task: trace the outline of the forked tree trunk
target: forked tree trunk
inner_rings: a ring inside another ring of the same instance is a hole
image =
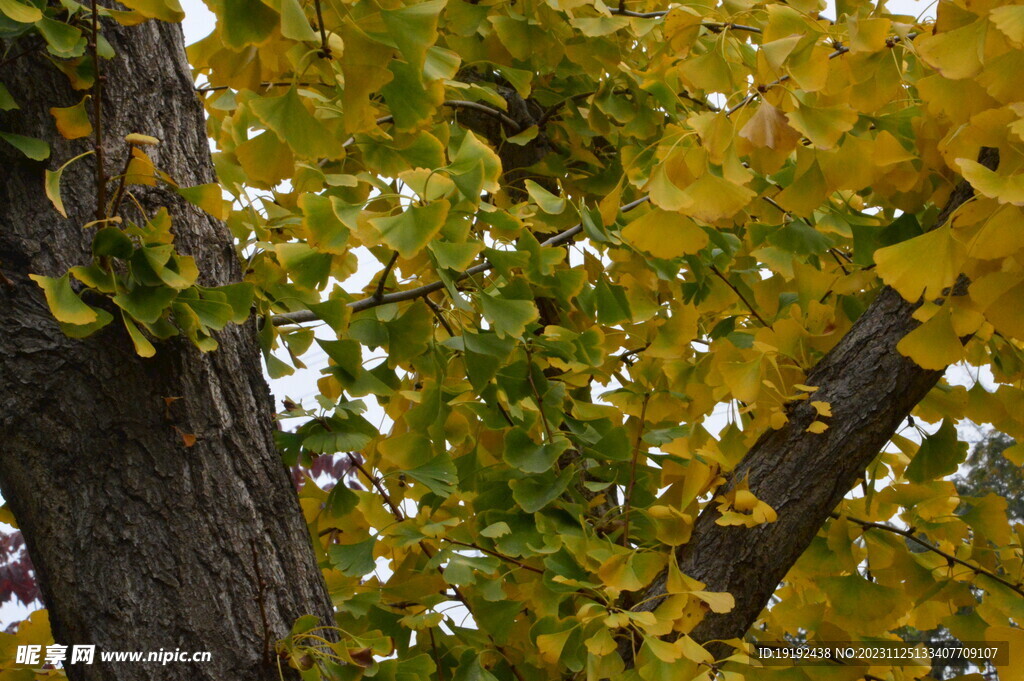
[[[296,618],[311,612],[330,624],[332,609],[293,490],[272,440],[272,402],[262,374],[253,325],[229,328],[220,335],[221,349],[205,356],[182,340],[161,343],[156,358],[140,359],[117,321],[89,340],[70,340],[61,333],[30,273],[58,276],[70,266],[87,263],[93,228],[82,230],[95,211],[94,164],[89,157],[72,166],[64,176],[63,195],[71,219],[62,219],[43,195],[43,171],[90,148],[91,140],[62,141],[47,108],[74,104],[82,97],[44,57],[35,54],[15,61],[0,76],[22,108],[1,116],[0,129],[50,140],[54,153],[46,165],[29,161],[0,141],[0,411],[0,487],[25,536],[58,643],[97,645],[97,662],[69,668],[71,679],[162,679],[257,680],[278,678],[277,664],[264,665],[264,644],[284,635]],[[134,131],[163,140],[152,153],[158,165],[185,187],[214,180],[201,108],[195,95],[178,25],[151,22],[131,28],[105,30],[118,56],[105,64],[104,133],[109,175],[121,172],[128,151],[123,136]],[[186,206],[168,191],[154,187],[141,193],[148,209],[169,206],[180,251],[196,256],[205,284],[236,282],[241,276],[226,227]],[[98,651],[158,651],[211,651],[213,661],[203,664],[100,664]],[[195,445],[187,448],[180,433],[196,435]]]

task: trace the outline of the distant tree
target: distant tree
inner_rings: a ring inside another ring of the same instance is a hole
[[[1024,521],[1024,478],[1021,467],[1004,456],[1004,452],[1016,443],[1012,438],[996,430],[983,431],[982,437],[971,446],[970,452],[963,466],[965,470],[952,478],[962,502],[958,514],[969,510],[973,498],[980,498],[993,493],[1006,501],[1008,520],[1019,522]],[[987,679],[998,679],[998,671],[992,666],[964,660],[953,660],[941,665],[933,666],[930,676],[942,680],[954,679],[980,667]],[[943,626],[928,631],[904,630],[900,635],[909,641],[926,641],[932,643],[957,644],[961,641]],[[966,617],[974,613],[976,604],[981,602],[982,594],[979,590],[972,590],[977,603],[961,606],[958,615]],[[908,549],[915,552],[927,551],[920,545],[908,541]]]
[[[983,497],[988,494],[994,494],[1006,500],[1008,517],[1011,521],[1024,522],[1024,467],[1008,459],[1004,454],[1007,449],[1017,444],[1013,438],[996,430],[990,430],[985,432],[982,438],[973,446],[965,463],[965,472],[954,477],[957,490],[961,497]]]

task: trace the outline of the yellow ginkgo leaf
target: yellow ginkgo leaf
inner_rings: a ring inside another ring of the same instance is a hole
[[[559,660],[566,642],[573,631],[571,628],[561,632],[539,635],[536,640],[536,644],[542,658],[550,664],[556,664]]]
[[[953,235],[949,226],[945,225],[936,229],[903,242],[876,251],[874,257],[878,273],[887,284],[895,289],[908,301],[917,301],[923,294],[929,298],[935,298],[954,283],[966,258],[966,249]]]
[[[892,29],[892,21],[884,18],[866,19],[857,19],[850,17],[850,46],[852,52],[877,52],[886,47],[886,41],[889,37]]]
[[[89,136],[94,131],[86,109],[86,103],[91,96],[87,95],[78,103],[69,107],[50,107],[50,113],[54,117],[57,129],[64,138],[71,140]]]
[[[770,505],[756,497],[747,487],[744,481],[735,489],[727,493],[718,501],[719,511],[721,515],[715,522],[719,525],[726,526],[738,525],[752,527],[760,524],[776,522],[777,514]]]
[[[153,136],[139,133],[130,133],[124,136],[125,141],[136,146],[156,146],[160,143],[159,139]]]
[[[653,637],[649,637],[645,639],[645,645],[655,657],[664,663],[671,664],[680,658],[684,654],[678,642],[672,643]]]
[[[821,421],[814,421],[806,428],[806,432],[809,432],[815,434],[820,434],[824,432],[828,429],[828,425]]]
[[[696,253],[707,245],[709,237],[693,220],[686,216],[678,213],[655,208],[628,225],[622,231],[622,236],[635,247],[658,258],[671,259],[687,254]]]
[[[713,612],[718,613],[725,613],[731,611],[735,606],[735,598],[730,592],[691,591],[690,593],[708,605]]]
[[[998,297],[985,310],[985,317],[1004,335],[1017,340],[1024,340],[1024,314],[1020,311],[1024,310],[1024,281],[1021,281]]]
[[[820,149],[828,149],[833,148],[843,134],[852,129],[858,118],[858,113],[848,106],[844,108],[821,108],[801,105],[796,111],[791,112],[787,115],[791,125],[809,139]]]
[[[678,6],[670,10],[664,19],[664,34],[676,58],[680,59],[687,56],[700,33],[701,29],[702,16],[691,8]]]
[[[941,308],[926,322],[912,331],[899,341],[896,348],[901,354],[911,359],[924,369],[941,370],[963,358],[963,347],[954,330],[951,313],[952,308],[947,304]]]
[[[656,537],[663,543],[670,546],[678,546],[687,543],[690,539],[693,521],[691,516],[671,506],[663,505],[653,505],[647,511],[648,517],[653,521]]]
[[[1017,466],[1020,466],[1024,465],[1024,443],[1018,443],[1013,445],[1002,452],[1003,456],[1012,463]]]
[[[778,150],[793,150],[800,139],[800,135],[789,123],[784,113],[766,101],[762,101],[754,114],[741,129],[738,134],[749,141],[756,147],[763,148],[765,147]]]
[[[874,164],[878,166],[885,166],[914,159],[915,155],[906,149],[890,132],[883,130],[875,138],[871,159]]]
[[[920,37],[914,44],[919,55],[926,63],[935,68],[946,78],[957,80],[973,77],[981,70],[988,22],[984,17],[969,24],[946,32]]]
[[[992,23],[1005,35],[1014,43],[1019,47],[1024,46],[1024,6],[1016,5],[1011,5],[993,8],[988,15]]]
[[[755,402],[761,391],[761,361],[759,357],[745,362],[723,362],[719,369],[725,384],[736,399],[749,403]]]
[[[1024,215],[1019,207],[1011,205],[1004,205],[992,213],[968,243],[968,253],[972,258],[987,259],[997,259],[1010,256],[1024,248]]]
[[[721,219],[732,217],[749,203],[756,195],[754,191],[707,172],[691,184],[683,192],[681,211],[705,222],[714,222]]]
[[[810,217],[817,208],[821,205],[828,193],[828,184],[819,163],[815,160],[798,178],[775,197],[775,201],[786,210],[802,217]]]
[[[976,81],[985,88],[988,94],[998,101],[1004,103],[1016,102],[1020,99],[1019,82],[1019,76],[1024,68],[1024,50],[1011,50],[1006,53],[989,61],[981,73],[977,76]]]
[[[961,169],[963,177],[979,192],[988,197],[997,199],[1001,203],[1009,203],[1020,206],[1024,206],[1024,174],[1002,175],[989,169],[977,162],[966,158],[959,158],[956,162]]]

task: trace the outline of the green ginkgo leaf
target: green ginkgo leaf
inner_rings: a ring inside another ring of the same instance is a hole
[[[17,149],[27,157],[33,160],[40,161],[47,159],[50,154],[50,144],[44,140],[13,133],[9,133],[0,131],[0,138]]]
[[[95,152],[91,150],[73,158],[66,162],[55,171],[44,170],[44,191],[51,202],[60,214],[64,217],[68,217],[62,201],[60,190],[60,186],[63,173],[67,167],[76,161]]]
[[[42,13],[37,7],[15,0],[0,0],[0,13],[2,13],[12,20],[19,23],[33,23],[39,21],[43,17]]]
[[[30,278],[34,281],[43,289],[49,308],[56,319],[61,322],[78,325],[84,325],[94,323],[98,317],[96,310],[83,302],[77,293],[72,289],[69,278],[67,273],[58,278],[30,274]]]
[[[411,206],[397,215],[391,217],[371,219],[370,223],[379,231],[382,241],[398,253],[402,257],[408,259],[418,254],[441,229],[448,215],[449,203],[445,200],[439,200],[424,206]]]
[[[447,4],[447,0],[428,0],[430,1],[416,3],[397,9],[386,9],[381,11],[381,17],[389,31],[389,35],[412,68],[414,73],[419,74],[423,69],[426,52],[437,39],[438,16]]]
[[[313,160],[323,158],[334,159],[345,155],[339,139],[329,131],[326,126],[307,110],[300,97],[296,88],[290,88],[285,94],[275,97],[252,98],[248,105],[257,118],[271,130],[300,157]]]

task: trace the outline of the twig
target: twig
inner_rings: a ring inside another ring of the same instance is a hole
[[[497,109],[478,102],[463,100],[446,100],[441,104],[446,107],[471,109],[491,116],[499,120],[511,130],[517,133],[521,131],[523,126],[503,112]]]
[[[835,248],[829,248],[828,251],[830,255],[834,258],[844,275],[848,275],[849,273],[844,264],[837,254]]]
[[[768,327],[769,325],[738,288],[727,279],[724,274],[713,265],[710,266],[711,271],[723,281],[740,299],[753,315],[763,326]]]
[[[633,365],[633,361],[629,357],[638,355],[646,350],[650,346],[650,342],[641,347],[630,350],[626,350],[618,355],[618,359],[629,366]]]
[[[317,21],[321,39],[321,48],[319,56],[326,59],[332,59],[331,49],[328,44],[323,18],[321,4],[320,0],[314,0],[317,17]]]
[[[266,612],[265,599],[265,592],[267,584],[263,578],[259,562],[259,557],[255,538],[251,543],[253,563],[256,579],[256,598],[258,603],[263,631],[263,664],[268,667],[271,663],[270,652],[270,647],[271,633]]]
[[[758,86],[756,90],[748,95],[736,105],[726,110],[726,116],[729,116],[755,99],[759,93],[762,93],[775,86],[787,81],[792,77],[788,73],[778,79],[762,86]],[[829,60],[834,59],[850,51],[850,48],[846,46],[840,46],[827,56]],[[898,36],[890,38],[886,41],[886,45],[891,48],[902,41]],[[907,36],[908,41],[916,38],[918,34],[912,33]]]
[[[538,405],[538,410],[548,445],[554,443],[552,432],[544,411],[544,406],[543,397],[540,393],[533,378],[533,372],[532,353],[528,343],[524,347],[527,358],[527,376],[530,386]]]
[[[623,526],[622,545],[628,548],[629,544],[631,501],[633,491],[635,484],[637,462],[639,457],[639,453],[641,448],[647,406],[651,395],[648,393],[644,395],[638,426],[637,435],[631,459],[629,483],[625,491],[623,518]]]
[[[377,286],[374,294],[373,299],[378,301],[383,299],[386,281],[399,257],[398,251],[394,251],[390,259],[378,280]]]
[[[322,83],[311,83],[301,82],[297,83],[289,81],[280,81],[278,82],[263,82],[258,85],[262,88],[281,87],[312,87],[329,86],[328,84]],[[205,86],[196,88],[196,92],[201,94],[232,89],[233,86],[221,85],[219,86]]]
[[[785,216],[790,215],[790,212],[777,203],[774,198],[765,195],[760,198],[764,201],[775,208]]]
[[[401,522],[405,520],[404,514],[401,511],[392,501],[386,489],[384,489],[380,480],[369,472],[350,453],[349,458],[350,464],[365,476],[370,484],[375,488],[385,502],[397,522]]]
[[[436,281],[415,288],[386,294],[378,300],[372,296],[351,302],[347,305],[355,312],[366,310],[385,304],[413,300],[443,289],[446,285],[441,281]],[[307,309],[294,312],[273,315],[272,323],[276,326],[309,322],[318,319],[316,315]],[[580,223],[540,243],[542,247],[558,246],[568,243],[584,230]],[[452,283],[457,282],[492,269],[493,264],[485,260],[452,277]],[[621,212],[627,212],[650,200],[646,196],[620,207]]]
[[[904,530],[885,523],[880,523],[861,519],[847,515],[841,515],[833,512],[830,516],[837,519],[844,518],[864,528],[882,530],[899,535],[944,558],[951,564],[956,563],[970,570],[980,576],[985,576],[999,583],[1024,597],[1024,591],[1020,584],[1011,583],[985,568],[966,562],[919,538],[911,530]]]
[[[483,552],[505,561],[513,564],[523,569],[539,574],[543,574],[544,570],[524,563],[512,557],[494,550],[489,549],[472,543],[460,541],[444,537],[443,540],[456,545],[462,546]]]
[[[89,37],[88,47],[94,68],[93,99],[94,127],[94,142],[96,165],[96,186],[97,202],[95,216],[97,220],[105,219],[106,199],[106,180],[104,166],[102,106],[102,87],[105,77],[102,72],[98,50],[99,24],[97,4],[97,0],[91,0],[91,33]]]
[[[447,681],[441,663],[441,659],[435,640],[432,626],[428,630],[429,637],[438,677],[438,681]]]
[[[438,321],[451,338],[456,336],[451,326],[444,317],[440,308],[428,297],[423,297],[424,302],[432,312]]]
[[[704,21],[700,24],[706,28],[716,31],[726,30],[730,29],[758,33],[762,33],[762,29],[756,27],[728,22],[720,22]],[[609,8],[610,14],[636,18],[647,19],[664,17],[670,12],[668,11],[637,12],[626,9],[621,5],[617,8]]]
[[[133,157],[132,151],[134,147],[129,144],[129,152],[126,159],[123,171],[120,178],[119,183],[114,195],[110,212],[110,216],[116,216],[118,212],[123,199],[128,171]]]

